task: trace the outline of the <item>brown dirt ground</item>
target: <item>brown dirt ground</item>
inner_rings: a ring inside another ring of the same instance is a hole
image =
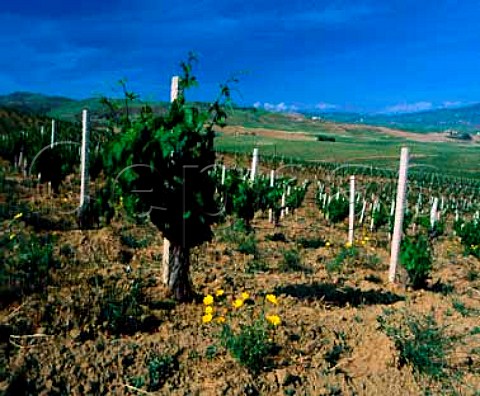
[[[39,395],[63,394],[140,395],[283,395],[421,395],[429,388],[435,394],[451,394],[452,389],[463,395],[476,395],[480,387],[480,340],[478,334],[465,337],[465,344],[459,343],[449,358],[452,371],[462,375],[457,381],[451,376],[452,388],[441,389],[439,383],[415,374],[410,365],[401,365],[395,344],[379,327],[377,317],[387,309],[394,311],[396,326],[402,324],[402,313],[408,316],[432,313],[439,323],[446,325],[448,333],[466,335],[477,325],[480,306],[480,279],[469,280],[469,274],[480,271],[480,260],[463,256],[461,245],[455,237],[441,237],[435,244],[435,265],[432,284],[438,281],[453,288],[450,294],[432,290],[411,291],[401,284],[391,286],[387,280],[389,252],[383,245],[385,235],[358,231],[357,237],[370,236],[365,245],[358,243],[359,257],[347,262],[339,273],[330,273],[325,267],[339,254],[346,237],[346,224],[329,226],[319,213],[310,194],[304,206],[275,228],[260,213],[253,223],[261,257],[268,266],[266,271],[251,274],[247,270],[254,257],[239,253],[225,231],[217,230],[215,240],[196,249],[192,254],[192,279],[195,290],[202,296],[223,288],[227,296],[225,302],[215,302],[217,313],[227,307],[230,313],[228,319],[234,328],[251,321],[265,307],[269,313],[278,313],[283,323],[270,334],[280,349],[271,368],[254,375],[235,361],[218,343],[219,324],[202,324],[203,302],[175,305],[170,302],[160,279],[162,239],[152,226],[131,224],[119,217],[111,226],[97,230],[83,231],[73,228],[56,232],[59,239],[55,253],[61,262],[60,268],[54,270],[52,283],[45,294],[29,296],[0,310],[0,324],[11,326],[12,334],[28,337],[0,339],[0,363],[5,364],[7,372],[28,379]],[[94,321],[107,289],[92,284],[92,279],[115,285],[117,291],[128,290],[134,278],[147,281],[145,311],[157,318],[154,327],[133,334],[116,336]],[[149,381],[147,359],[153,351],[177,357],[178,364],[168,375],[158,391],[147,391],[145,386],[134,387],[134,377]],[[307,271],[285,272],[280,269],[284,250],[297,249]],[[298,247],[295,242],[300,237],[326,239],[333,246],[308,249]],[[235,311],[230,307],[231,299],[248,290],[255,304]],[[146,247],[130,248],[120,241],[125,234],[149,241]],[[274,291],[280,300],[278,306],[263,305],[263,294]],[[460,301],[477,313],[464,316],[452,307],[453,301]],[[58,249],[65,245],[72,246],[75,257],[62,257]],[[265,238],[282,232],[288,242],[272,242]],[[131,274],[126,275],[124,259],[126,252],[130,254]],[[0,391],[7,389],[9,380],[0,383]],[[326,358],[336,351],[338,356],[329,363]],[[56,205],[62,205],[63,200],[58,198]]]
[[[471,141],[456,141],[448,137],[445,133],[435,132],[422,134],[384,127],[358,125],[354,124],[338,124],[326,123],[334,132],[343,133],[354,133],[357,131],[363,131],[367,128],[380,134],[396,137],[419,142],[445,142],[469,145],[480,141],[480,136],[474,135]],[[240,126],[228,126],[222,129],[222,133],[229,135],[243,135],[258,136],[295,141],[315,141],[316,137],[312,133],[294,132],[262,128],[247,128]]]

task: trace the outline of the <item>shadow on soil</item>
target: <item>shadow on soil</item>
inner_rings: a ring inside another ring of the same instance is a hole
[[[352,306],[369,305],[390,305],[400,301],[404,301],[406,297],[389,292],[374,290],[362,291],[361,289],[349,287],[337,287],[333,284],[315,283],[310,284],[306,284],[290,285],[276,288],[274,293],[281,294],[285,294],[295,298],[309,300],[321,300],[329,304],[341,307],[348,305]]]

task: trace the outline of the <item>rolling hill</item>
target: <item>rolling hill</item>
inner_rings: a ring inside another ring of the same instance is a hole
[[[462,132],[467,132],[474,133],[480,130],[480,104],[456,108],[440,109],[411,113],[395,114],[371,114],[349,113],[334,112],[326,113],[308,113],[307,115],[311,117],[319,117],[325,120],[344,123],[349,123],[382,126],[409,131],[422,133],[441,132],[449,129],[453,129]]]
[[[441,132],[449,129],[453,129],[463,132],[475,133],[480,130],[480,103],[462,107],[401,114],[369,114],[342,112],[306,112],[302,114],[307,118],[317,117],[321,120],[330,121],[338,123],[357,124],[379,126],[419,133]],[[32,113],[59,118],[71,121],[78,120],[78,116],[83,108],[88,108],[95,113],[100,114],[105,111],[100,102],[100,98],[90,98],[79,100],[58,96],[51,96],[38,93],[22,92],[16,92],[11,94],[0,96],[0,107],[8,107],[27,113]],[[262,110],[251,108],[237,108],[231,114],[231,120],[244,126],[257,126],[264,127],[270,125],[291,124],[292,119],[291,115],[284,117],[285,113],[272,113]],[[165,102],[147,103],[152,106],[155,111],[165,111],[169,103]],[[134,111],[143,105],[143,102],[137,102],[131,105]],[[119,98],[115,102],[121,107],[123,103]]]

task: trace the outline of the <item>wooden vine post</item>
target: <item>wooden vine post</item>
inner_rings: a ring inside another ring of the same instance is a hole
[[[221,181],[221,185],[224,185],[225,184],[226,172],[226,166],[224,165],[222,165]]]
[[[275,171],[273,170],[271,170],[270,177],[270,187],[272,188],[274,187],[275,175]],[[269,222],[272,223],[274,222],[273,211],[273,210],[271,207],[269,210]]]
[[[81,176],[80,197],[79,214],[81,215],[85,210],[88,203],[89,197],[89,172],[88,168],[89,150],[89,135],[88,114],[88,110],[83,108],[82,115],[82,133],[81,156]]]
[[[403,224],[405,200],[406,195],[409,152],[407,147],[402,147],[401,153],[398,182],[395,210],[395,214],[394,227],[392,239],[389,275],[389,281],[393,283],[396,277],[396,269],[398,261],[403,230]]]
[[[168,286],[170,271],[170,265],[169,267],[170,259],[170,241],[164,237],[163,242],[163,253],[162,257],[163,279],[163,283]],[[172,103],[178,98],[179,90],[179,76],[173,76],[171,82],[170,100]]]
[[[23,163],[23,148],[20,152],[18,159],[18,163],[16,163],[16,166],[19,171],[22,169]]]
[[[53,148],[55,141],[55,121],[56,120],[52,119],[51,126],[51,145],[50,143],[51,148]]]
[[[280,217],[282,220],[285,216],[286,197],[286,192],[284,191],[281,198],[281,210]]]
[[[257,169],[258,165],[258,148],[254,148],[253,152],[252,163],[251,167],[250,180],[253,182],[255,179]]]
[[[354,235],[354,230],[355,208],[355,176],[353,175],[351,176],[350,177],[350,189],[349,212],[349,221],[348,240],[348,244],[353,247]]]
[[[430,214],[430,226],[432,230],[435,226],[435,222],[436,223],[438,219],[437,220],[438,203],[438,199],[436,196],[433,201],[433,202]]]

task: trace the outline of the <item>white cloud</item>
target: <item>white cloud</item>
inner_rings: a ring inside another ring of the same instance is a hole
[[[422,101],[414,103],[402,103],[392,106],[387,107],[382,113],[407,113],[423,111],[431,110],[433,108],[433,104],[431,102]]]
[[[252,105],[256,108],[262,108],[268,111],[275,112],[289,112],[298,111],[299,107],[295,105],[291,104],[286,104],[285,102],[281,102],[277,104],[267,103],[269,102],[262,103],[258,101]]]
[[[339,106],[333,104],[322,102],[315,104],[315,109],[320,110],[330,110],[335,109]]]
[[[442,107],[446,108],[462,106],[460,105],[464,104],[460,101],[446,101],[442,103]]]

